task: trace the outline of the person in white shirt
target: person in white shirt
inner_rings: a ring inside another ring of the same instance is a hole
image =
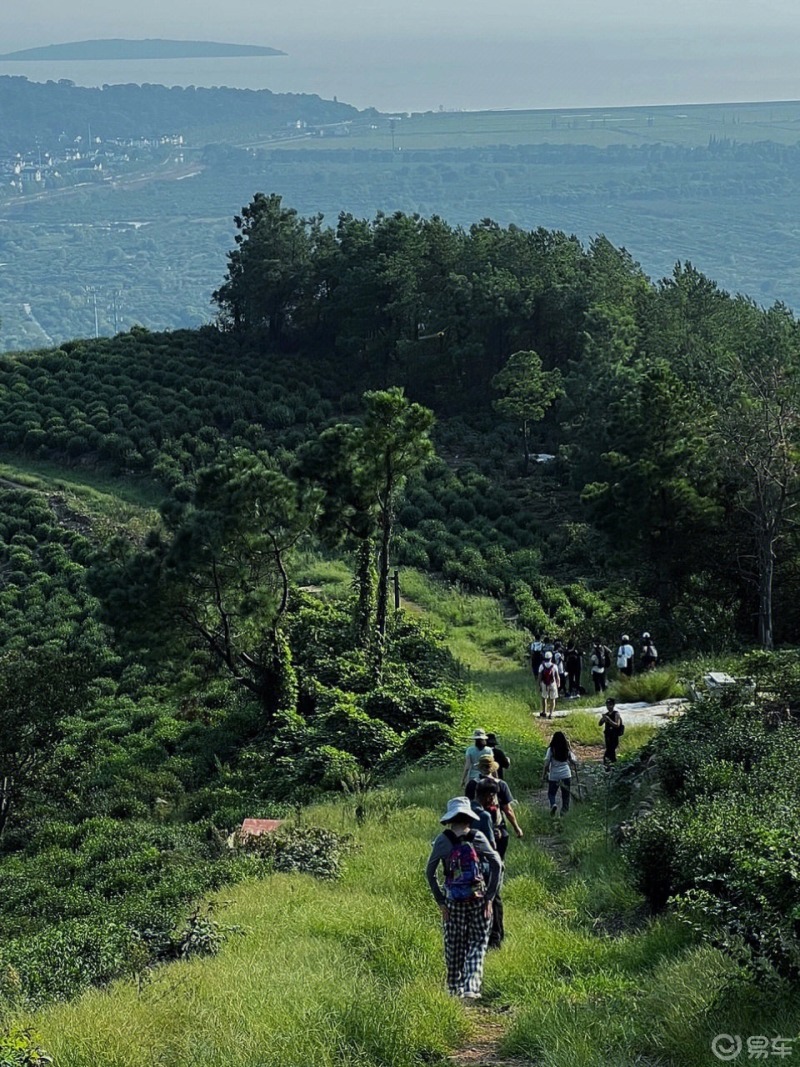
[[[623,634],[621,638],[621,643],[617,651],[617,667],[621,673],[629,677],[633,675],[634,651],[633,647],[630,643],[630,639],[627,634]]]
[[[539,670],[538,675],[542,700],[542,710],[539,717],[552,718],[559,692],[559,673],[553,658],[553,653],[549,651],[544,653],[544,658]]]

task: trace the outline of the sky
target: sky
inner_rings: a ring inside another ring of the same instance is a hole
[[[141,0],[128,4],[97,0],[28,0],[23,4],[4,3],[0,23],[3,51],[65,41],[111,37],[163,37],[261,44],[279,48],[307,37],[347,40],[398,35],[410,38],[513,39],[596,33],[617,39],[665,32],[690,37],[694,32],[777,37],[788,32],[800,39],[800,10],[796,0],[672,0],[651,4],[644,0],[505,0],[494,3],[478,0],[348,0],[344,4],[323,0],[233,0],[199,3],[195,0]]]

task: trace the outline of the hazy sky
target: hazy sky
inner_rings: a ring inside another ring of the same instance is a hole
[[[548,0],[344,0],[202,0],[0,0],[0,52],[94,38],[171,38],[259,44],[283,49],[289,58],[260,61],[182,61],[168,68],[166,60],[151,64],[4,64],[0,74],[22,74],[34,80],[69,78],[88,85],[125,81],[269,88],[277,92],[313,92],[364,107],[403,110],[601,106],[716,101],[800,99],[800,0]]]
[[[232,0],[199,3],[195,0],[140,0],[127,4],[104,0],[28,0],[23,4],[4,2],[0,22],[0,38],[4,51],[50,43],[102,37],[164,37],[250,42],[278,47],[289,46],[306,36],[339,38],[401,36],[412,38],[538,38],[575,32],[598,33],[616,38],[666,31],[690,37],[695,32],[800,34],[800,11],[797,0],[672,0],[668,3],[648,3],[644,0],[556,0],[544,4],[529,0],[401,0],[395,3],[372,0],[348,0],[343,4],[322,0]]]

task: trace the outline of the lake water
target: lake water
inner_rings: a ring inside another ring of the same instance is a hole
[[[453,37],[416,40],[403,36],[370,39],[269,41],[288,52],[287,56],[147,61],[0,63],[0,74],[23,75],[34,81],[66,78],[85,86],[120,83],[217,86],[317,94],[363,107],[374,106],[384,111],[611,106],[615,105],[799,99],[800,93],[797,54],[800,49],[800,28],[797,34],[779,33],[743,36],[643,37],[625,39],[575,35],[527,40],[478,40]]]

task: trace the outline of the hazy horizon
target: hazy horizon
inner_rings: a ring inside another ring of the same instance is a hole
[[[315,93],[363,108],[373,106],[385,111],[419,111],[445,109],[561,108],[783,100],[800,99],[800,78],[797,73],[796,40],[765,33],[742,39],[736,34],[696,35],[690,40],[664,33],[657,37],[605,37],[577,33],[535,40],[454,39],[446,49],[439,39],[399,37],[370,37],[336,41],[307,37],[292,39],[270,35],[249,42],[285,49],[287,56],[242,58],[98,62],[81,61],[0,62],[0,74],[23,75],[35,81],[68,78],[82,85],[145,82],[173,85],[222,85],[279,92]]]
[[[105,0],[28,0],[27,5],[3,13],[3,52],[94,38],[166,38],[263,45],[288,52],[288,57],[240,61],[237,68],[225,67],[229,85],[313,93],[383,110],[426,110],[439,108],[578,107],[798,99],[800,95],[796,56],[800,48],[800,17],[794,0],[675,0],[667,7],[641,4],[639,0],[609,0],[601,6],[586,0],[565,0],[544,7],[517,0],[494,6],[473,0],[404,0],[403,5],[376,5],[360,0],[337,6],[322,0],[274,0],[267,8],[258,0],[230,0],[224,5],[197,5],[196,0],[139,0],[135,6],[110,7]],[[81,64],[3,63],[1,73],[25,74],[35,80],[64,77],[88,84],[146,80],[175,84],[220,84],[221,67],[206,67],[192,60],[193,69],[162,66],[140,78],[133,74],[134,61],[114,64],[109,70],[75,73]]]

